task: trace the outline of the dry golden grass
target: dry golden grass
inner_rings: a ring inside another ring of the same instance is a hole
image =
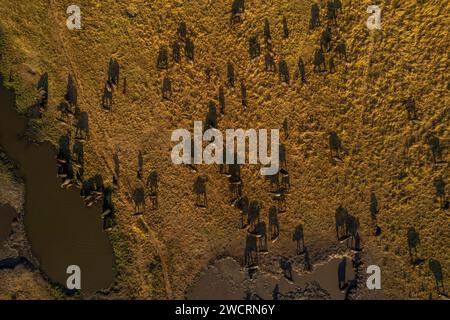
[[[170,159],[170,133],[176,128],[191,128],[192,121],[205,119],[208,100],[216,100],[219,86],[225,83],[227,61],[234,63],[238,81],[244,79],[247,86],[249,106],[247,111],[242,110],[239,89],[226,91],[226,115],[219,120],[219,128],[279,128],[286,117],[292,132],[286,142],[292,190],[288,198],[288,211],[281,219],[281,237],[289,239],[296,225],[303,222],[307,243],[323,237],[334,237],[334,211],[341,204],[360,220],[364,247],[383,271],[383,292],[387,298],[427,298],[430,293],[435,297],[434,282],[426,263],[415,267],[410,265],[406,236],[409,227],[415,227],[421,238],[419,257],[436,259],[441,262],[446,280],[449,273],[449,213],[441,209],[434,198],[433,178],[441,175],[448,182],[448,166],[434,167],[425,135],[431,133],[449,142],[448,85],[448,4],[444,1],[384,1],[382,31],[368,32],[366,7],[373,1],[344,1],[344,12],[340,14],[332,35],[346,41],[349,51],[349,62],[336,59],[336,74],[313,74],[311,60],[322,30],[308,31],[311,1],[274,0],[268,3],[256,0],[247,0],[243,23],[230,27],[230,1],[155,1],[133,0],[123,2],[78,0],[82,13],[82,31],[69,31],[65,26],[67,2],[54,0],[31,2],[1,0],[0,18],[4,44],[2,48],[2,73],[13,75],[13,85],[19,94],[18,107],[22,111],[33,102],[33,89],[40,74],[49,72],[49,109],[41,120],[42,138],[56,142],[69,128],[57,121],[56,105],[63,100],[69,72],[75,76],[78,88],[80,109],[89,113],[91,138],[85,144],[86,178],[100,172],[109,181],[113,174],[113,153],[118,152],[121,164],[121,186],[114,199],[118,212],[117,225],[111,234],[119,271],[114,297],[182,298],[196,276],[215,256],[223,254],[242,255],[246,233],[238,228],[239,213],[229,205],[228,183],[215,166],[199,166],[199,173],[209,175],[208,189],[209,209],[196,209],[191,189],[196,175],[184,166],[174,166]],[[290,86],[280,85],[277,75],[264,72],[263,56],[251,61],[248,52],[248,38],[257,34],[263,47],[262,32],[265,18],[269,18],[276,61],[287,60],[292,80],[298,57],[303,57],[307,65],[307,85],[293,79]],[[137,154],[143,152],[145,174],[156,169],[160,176],[159,211],[146,211],[142,217],[133,216],[133,206],[130,195],[139,182],[136,178]],[[156,62],[159,48],[172,44],[180,21],[185,21],[195,45],[195,63],[190,63],[183,56],[181,64],[172,64],[168,71],[157,71]],[[127,94],[115,93],[113,112],[104,112],[100,102],[110,57],[117,59],[121,67],[121,78],[127,78]],[[243,170],[244,192],[249,198],[264,201],[264,217],[272,201],[257,167],[245,166]],[[334,165],[329,161],[328,134],[335,130],[343,142],[344,152],[343,162]],[[377,239],[369,234],[370,217],[369,206],[371,191],[376,193],[380,206],[378,222],[383,232]],[[416,99],[420,121],[414,124],[407,120],[401,101],[411,96]],[[172,77],[173,100],[163,101],[160,90],[165,75]],[[271,254],[282,252],[290,241],[281,241],[269,246]],[[282,40],[282,15],[287,17],[290,31],[289,39]],[[404,141],[413,135],[416,142],[407,151]],[[208,67],[213,71],[208,83],[205,71]],[[131,20],[126,10],[139,13]],[[407,175],[403,180],[398,179],[401,172]],[[321,0],[323,16],[326,2]],[[148,264],[155,266],[150,274]],[[407,153],[411,163],[405,163]]]
[[[23,300],[36,300],[40,299],[45,300],[56,298],[51,293],[50,287],[40,275],[38,272],[31,272],[21,266],[17,266],[14,270],[4,270],[0,271],[0,280],[2,284],[0,288],[0,300],[8,300],[12,299]]]

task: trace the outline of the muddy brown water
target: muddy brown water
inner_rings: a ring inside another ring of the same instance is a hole
[[[15,109],[15,98],[14,93],[0,86],[0,145],[9,157],[18,167],[17,174],[24,179],[26,191],[25,200],[25,229],[32,248],[33,253],[39,261],[41,270],[52,280],[66,286],[67,276],[66,272],[68,265],[78,265],[81,269],[81,291],[87,294],[103,289],[109,288],[114,279],[115,273],[113,252],[106,233],[103,230],[100,204],[87,208],[81,198],[79,190],[75,188],[67,189],[61,188],[61,180],[56,177],[57,170],[56,161],[56,150],[50,143],[30,144],[22,137],[26,124],[25,119],[18,114]]]
[[[17,215],[17,213],[14,208],[8,205],[0,205],[0,244],[8,238],[12,230],[12,226],[11,225],[14,219]]]
[[[343,258],[333,258],[325,263],[316,266],[312,272],[304,274],[297,274],[294,270],[292,273],[292,281],[287,279],[282,275],[265,273],[258,271],[254,278],[250,280],[245,271],[235,259],[228,257],[216,261],[205,270],[188,293],[187,297],[191,300],[237,300],[245,298],[249,291],[262,299],[268,300],[273,299],[275,287],[279,290],[279,295],[289,299],[313,299],[317,300],[324,299],[343,300],[346,292],[339,289],[338,278],[338,272],[339,264]],[[351,265],[351,259],[346,258],[346,281],[348,282],[353,279],[355,275]]]

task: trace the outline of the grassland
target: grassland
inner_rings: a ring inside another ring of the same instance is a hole
[[[245,80],[248,93],[248,109],[243,111],[239,89],[225,91],[227,113],[219,121],[219,128],[280,128],[285,118],[289,121],[290,135],[285,141],[292,186],[287,212],[281,219],[281,241],[269,245],[270,255],[295,252],[295,246],[290,240],[296,224],[304,224],[306,244],[322,238],[335,238],[334,212],[340,204],[360,220],[364,248],[383,271],[383,293],[388,298],[438,298],[427,262],[411,266],[406,236],[408,228],[414,227],[420,235],[419,256],[424,259],[433,258],[441,262],[446,282],[449,272],[449,212],[440,208],[435,196],[434,179],[441,176],[448,182],[448,148],[444,150],[445,166],[435,166],[426,139],[431,132],[444,143],[449,141],[448,79],[448,1],[377,1],[383,10],[382,30],[368,32],[366,7],[374,1],[344,1],[344,8],[333,31],[334,43],[344,40],[348,48],[348,62],[336,58],[336,73],[313,73],[312,56],[323,29],[309,30],[311,1],[247,1],[241,24],[230,25],[230,1],[155,1],[133,0],[123,2],[82,0],[77,3],[82,8],[82,30],[69,31],[65,25],[68,2],[54,0],[16,1],[0,0],[1,70],[6,84],[16,89],[18,110],[24,112],[34,102],[36,85],[41,74],[49,73],[49,108],[38,122],[41,140],[51,140],[56,146],[60,136],[74,129],[56,120],[59,116],[56,106],[63,101],[69,73],[76,78],[80,109],[89,113],[90,138],[85,144],[85,178],[100,173],[110,184],[114,171],[113,154],[118,153],[121,169],[120,188],[114,195],[118,224],[110,233],[117,261],[118,277],[110,296],[122,298],[182,298],[198,274],[209,262],[222,255],[242,256],[246,233],[239,229],[239,213],[229,203],[227,179],[220,175],[216,166],[199,166],[199,173],[208,175],[208,209],[195,208],[192,187],[196,175],[186,167],[173,165],[170,159],[170,133],[177,128],[191,128],[192,121],[205,119],[208,100],[217,100],[218,86],[225,86],[227,62],[233,63],[238,81]],[[160,176],[159,209],[137,217],[133,215],[132,191],[142,183],[136,177],[138,151],[143,153],[145,175],[156,169]],[[280,84],[277,74],[265,73],[263,56],[251,60],[248,53],[249,36],[258,35],[263,48],[263,25],[266,18],[270,21],[275,61],[286,60],[291,72],[291,85]],[[181,63],[172,63],[167,71],[157,70],[156,63],[159,49],[173,43],[180,21],[185,21],[195,46],[195,60],[192,64],[183,56]],[[113,111],[107,113],[100,105],[110,57],[117,59],[121,67],[121,78],[127,78],[127,93],[123,94],[120,86],[115,94]],[[273,203],[257,166],[245,166],[242,171],[245,195],[264,201],[264,214]],[[329,162],[328,134],[336,131],[343,143],[343,163]],[[372,191],[376,193],[380,208],[377,221],[383,232],[378,238],[371,235],[369,206]],[[415,99],[419,115],[417,122],[409,121],[402,101],[410,97]],[[171,102],[161,98],[161,84],[165,75],[172,78],[173,96]],[[306,85],[293,78],[299,56],[306,62]],[[282,38],[282,16],[287,18],[290,33],[287,39]],[[323,21],[327,3],[319,1]]]

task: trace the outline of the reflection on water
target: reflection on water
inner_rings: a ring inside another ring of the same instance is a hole
[[[191,289],[187,299],[196,300],[206,300],[213,299],[236,300],[247,298],[254,298],[267,300],[274,299],[286,299],[290,300],[307,299],[312,299],[317,300],[324,299],[343,300],[345,297],[345,288],[340,289],[338,273],[345,270],[345,282],[348,284],[355,276],[352,266],[351,259],[345,258],[341,259],[335,258],[322,265],[316,266],[312,272],[300,275],[292,271],[292,279],[288,280],[282,274],[277,275],[259,272],[250,280],[245,271],[235,259],[229,257],[228,258],[220,259],[206,269],[195,284]],[[344,264],[344,270],[341,269]]]
[[[107,235],[103,232],[100,205],[95,205],[89,208],[84,205],[76,188],[62,189],[56,175],[56,152],[54,147],[47,143],[37,145],[27,143],[21,136],[25,128],[25,120],[14,111],[14,94],[0,86],[0,144],[6,153],[19,167],[17,174],[25,180],[26,187],[25,206],[25,228],[34,253],[40,262],[41,268],[52,280],[65,285],[67,277],[66,270],[69,265],[77,265],[81,267],[82,285],[82,291],[88,293],[108,288],[114,279],[114,257]]]

